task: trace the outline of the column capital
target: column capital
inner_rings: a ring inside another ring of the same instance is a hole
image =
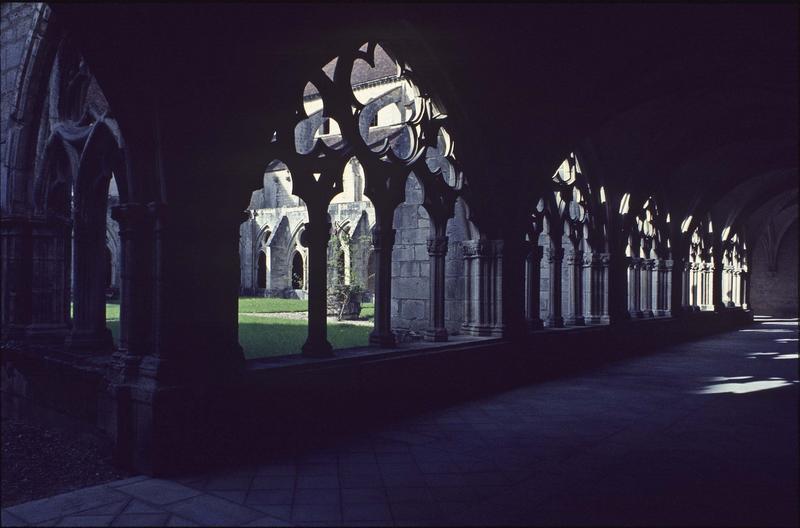
[[[573,265],[582,263],[583,259],[584,252],[581,250],[571,250],[567,256],[567,262],[569,265]]]
[[[447,254],[448,246],[448,240],[449,240],[447,236],[438,236],[427,239],[427,248],[429,256],[443,256]]]
[[[487,256],[491,253],[490,241],[483,239],[475,239],[471,240],[462,241],[462,246],[463,256],[466,257]]]
[[[113,207],[111,211],[111,217],[119,224],[121,232],[143,227],[145,222],[149,219],[148,208],[144,204],[136,203],[128,203],[119,205]]]
[[[531,258],[535,260],[539,260],[543,257],[544,249],[535,242],[527,242],[527,250],[526,257]]]
[[[552,263],[555,261],[561,261],[564,256],[564,249],[561,247],[553,247],[551,246],[547,248],[547,254],[548,262]]]

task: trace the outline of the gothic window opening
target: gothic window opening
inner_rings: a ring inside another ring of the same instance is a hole
[[[295,251],[293,258],[292,265],[292,288],[296,290],[304,289],[304,264],[302,256],[299,251]]]
[[[418,85],[411,70],[381,45],[371,41],[360,48],[340,54],[307,79],[298,110],[286,111],[269,147],[270,155],[282,161],[270,168],[291,174],[291,198],[263,189],[260,205],[248,207],[262,217],[292,198],[307,208],[304,216],[288,217],[287,224],[302,223],[304,271],[309,305],[308,337],[301,351],[311,357],[331,355],[326,316],[330,315],[331,287],[350,291],[353,305],[374,296],[374,321],[369,343],[380,346],[395,346],[398,332],[439,340],[447,339],[447,326],[457,333],[462,321],[446,323],[445,289],[449,231],[459,231],[458,239],[467,230],[448,226],[456,214],[455,208],[464,180],[455,155],[455,144],[447,127],[447,115]],[[398,206],[409,205],[409,216],[395,226]],[[279,228],[274,229],[270,246],[275,247]]]
[[[266,253],[263,251],[258,251],[257,276],[257,287],[260,289],[267,289],[267,276]]]

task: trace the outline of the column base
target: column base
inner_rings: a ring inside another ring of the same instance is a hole
[[[636,319],[643,318],[644,316],[643,312],[638,310],[636,311],[631,311],[629,312],[631,320],[632,319]]]
[[[424,341],[440,342],[448,341],[448,331],[444,328],[436,328],[432,329],[429,329],[424,332]]]
[[[646,310],[642,312],[642,317],[645,318],[650,318],[654,317],[654,312],[651,310]]]
[[[544,324],[542,320],[537,318],[538,319],[530,319],[526,320],[526,322],[527,326],[530,331],[536,331],[540,330],[544,328]]]
[[[64,323],[59,324],[35,324],[27,325],[24,329],[24,339],[30,343],[47,345],[50,344],[63,344],[70,332],[69,326]]]
[[[502,337],[504,334],[505,336],[506,328],[505,324],[498,324],[500,325],[495,325],[491,327],[489,331],[489,335],[497,337]]]
[[[391,331],[385,334],[374,331],[369,335],[369,344],[385,348],[391,348],[396,347],[397,343],[395,334]]]
[[[583,317],[569,317],[564,321],[565,325],[572,326],[585,326],[585,318]]]
[[[310,338],[301,346],[301,352],[304,357],[313,358],[328,358],[334,356],[332,346],[326,339],[319,340]]]
[[[464,324],[462,327],[462,331],[466,334],[474,336],[488,336],[492,335],[492,327],[486,325],[468,324]]]
[[[74,330],[67,336],[65,344],[68,352],[77,354],[100,353],[104,353],[113,350],[113,340],[111,332],[108,328],[104,328],[98,331],[78,331]]]
[[[669,310],[656,310],[655,312],[655,316],[658,317],[670,316],[671,314]]]
[[[564,319],[561,317],[551,317],[547,319],[546,323],[545,323],[548,328],[563,328],[564,326]]]
[[[598,325],[609,324],[610,319],[609,316],[590,316],[585,318],[585,325]]]

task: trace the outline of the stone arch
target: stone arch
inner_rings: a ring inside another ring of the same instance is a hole
[[[300,251],[295,250],[292,259],[291,274],[292,272],[291,283],[291,288],[295,290],[301,290],[305,289],[305,266],[303,257]]]

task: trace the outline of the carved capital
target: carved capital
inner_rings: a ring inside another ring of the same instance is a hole
[[[464,257],[471,258],[473,257],[486,256],[490,255],[491,251],[491,247],[489,241],[482,239],[477,240],[467,240],[462,243],[462,250]]]
[[[559,262],[563,260],[564,254],[564,249],[560,247],[547,247],[547,258],[549,263]]]
[[[569,252],[567,256],[567,263],[572,266],[582,263],[583,259],[583,251],[579,250],[574,250]]]
[[[142,204],[136,203],[128,203],[113,207],[111,211],[111,216],[119,225],[121,235],[135,231],[144,229],[150,216],[147,207]]]
[[[448,236],[440,236],[427,239],[427,247],[429,256],[443,256],[447,254],[448,246]]]

